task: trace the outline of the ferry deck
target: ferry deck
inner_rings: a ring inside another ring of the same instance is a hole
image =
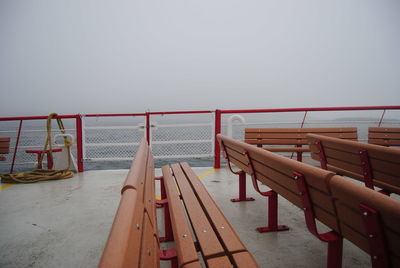
[[[116,170],[88,171],[76,174],[72,179],[6,186],[3,183],[0,195],[0,267],[97,267],[117,209],[120,198],[120,190],[129,170]],[[279,198],[279,223],[289,225],[290,231],[266,233],[258,233],[255,229],[266,224],[267,218],[267,207],[266,198],[255,192],[248,178],[247,192],[248,196],[255,197],[256,201],[233,203],[229,199],[237,196],[238,190],[238,178],[226,168],[216,169],[207,166],[193,169],[206,187],[240,237],[261,267],[326,267],[327,245],[309,233],[305,224],[303,211],[282,198]],[[370,256],[344,239],[343,258],[343,267],[370,267]],[[169,267],[169,262],[162,262],[161,267]],[[163,249],[171,246],[161,243]],[[156,175],[160,175],[160,169],[156,169]],[[159,228],[160,236],[164,231]],[[158,213],[162,213],[162,209],[158,209]],[[162,226],[160,220],[157,225]]]
[[[92,170],[83,167],[83,163],[90,164],[97,159],[100,165],[106,161],[132,160],[133,151],[125,151],[126,147],[132,149],[138,144],[133,141],[144,136],[152,140],[153,152],[163,147],[165,155],[158,155],[161,159],[171,153],[182,154],[171,149],[180,148],[182,143],[193,142],[190,148],[201,149],[194,157],[202,157],[204,153],[198,144],[205,143],[212,147],[215,133],[238,133],[242,135],[244,126],[255,126],[276,127],[275,118],[282,116],[288,112],[297,113],[300,120],[293,123],[287,122],[283,126],[312,126],[321,124],[320,120],[313,121],[313,112],[320,111],[326,113],[337,112],[339,117],[343,111],[355,112],[357,117],[361,111],[376,111],[374,122],[358,121],[360,135],[365,135],[367,126],[388,125],[398,126],[400,106],[394,107],[359,107],[259,110],[240,110],[185,112],[169,112],[176,122],[179,116],[192,116],[211,115],[211,122],[171,125],[163,122],[169,113],[155,113],[112,115],[68,115],[58,117],[72,122],[66,132],[74,137],[74,155],[77,159],[79,172],[69,179],[41,182],[30,184],[0,184],[0,267],[96,267],[100,260],[120,199],[120,190],[128,172],[128,168],[109,170]],[[278,202],[278,223],[289,226],[290,230],[281,232],[259,233],[254,229],[267,225],[267,200],[255,191],[249,179],[247,181],[247,196],[254,197],[255,201],[232,203],[229,199],[238,197],[238,177],[230,172],[223,164],[221,168],[205,167],[197,167],[191,166],[225,215],[248,249],[254,256],[260,267],[327,267],[327,244],[319,240],[308,231],[305,223],[303,211],[281,197]],[[35,164],[34,156],[24,152],[28,149],[40,149],[46,132],[42,130],[39,124],[31,130],[35,122],[44,122],[47,116],[19,118],[0,118],[4,127],[1,131],[3,136],[11,136],[10,153],[3,165],[11,168],[20,161]],[[370,256],[344,238],[342,267],[371,267]],[[128,126],[113,124],[109,126],[89,125],[91,119],[97,125],[99,118],[114,118],[115,116],[133,120]],[[262,124],[255,122],[244,122],[237,114],[229,118],[225,117],[236,113],[260,115]],[[333,120],[328,124],[348,126],[355,122]],[[167,136],[166,140],[160,140],[160,131],[164,130],[168,135],[172,135],[170,129],[176,130],[175,136]],[[158,215],[159,235],[163,236],[163,215]],[[103,156],[105,148],[109,148],[111,153],[116,148],[123,153]],[[239,124],[227,127],[221,124],[226,120],[241,121]],[[114,141],[115,135],[109,131],[119,131],[121,140]],[[304,157],[303,162],[318,165],[314,160]],[[208,148],[206,155],[220,150]],[[161,248],[170,248],[171,244],[161,243]],[[170,262],[162,262],[161,267],[170,267]],[[191,136],[188,141],[182,141],[182,137],[186,137],[189,132]],[[321,225],[318,232],[328,231],[325,226]],[[158,120],[160,124],[154,127],[151,120]],[[156,171],[156,176],[162,175],[159,167]],[[187,131],[187,128],[195,128],[195,131]],[[395,199],[400,199],[398,195],[392,195]],[[157,214],[164,213],[159,208]],[[60,132],[52,131],[53,136]],[[101,135],[102,140],[94,139]],[[176,161],[162,159],[171,163]],[[92,137],[84,137],[92,133]]]

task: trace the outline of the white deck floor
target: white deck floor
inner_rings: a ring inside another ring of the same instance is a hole
[[[120,198],[120,189],[128,170],[112,170],[110,171],[87,171],[67,180],[15,185],[0,190],[0,267],[96,267],[104,247]],[[267,218],[266,199],[254,191],[248,179],[247,195],[257,198],[252,202],[233,203],[228,200],[238,195],[238,178],[224,168],[215,170],[207,168],[193,168],[197,175],[206,175],[201,179],[247,247],[253,254],[261,267],[326,267],[327,245],[309,233],[305,225],[303,212],[282,198],[279,198],[279,223],[290,226],[290,231],[273,233],[257,233],[254,228],[265,225]],[[369,256],[345,240],[343,254],[343,267],[370,267]]]

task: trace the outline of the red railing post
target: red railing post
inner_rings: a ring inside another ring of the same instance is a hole
[[[146,139],[149,145],[150,145],[150,131],[151,127],[150,122],[150,112],[146,112]]]
[[[78,172],[82,172],[84,171],[83,158],[83,136],[82,119],[80,114],[79,114],[75,116],[76,122],[76,129],[77,149],[77,158]]]
[[[15,160],[16,158],[16,154],[18,149],[19,141],[21,133],[22,126],[23,120],[20,120],[19,128],[14,150],[12,164],[10,170],[10,174],[12,174],[14,169]]]
[[[215,112],[215,126],[214,145],[214,168],[220,168],[220,145],[218,141],[217,140],[216,136],[221,133],[221,110],[218,110],[218,108]]]

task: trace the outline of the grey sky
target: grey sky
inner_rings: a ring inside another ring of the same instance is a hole
[[[144,0],[128,1],[38,0],[34,1],[0,0],[0,77],[1,101],[0,116],[23,115],[44,115],[51,112],[64,113],[124,113],[167,110],[302,107],[370,105],[400,105],[400,1],[354,0],[322,1],[300,0],[258,1],[254,0],[152,1]]]

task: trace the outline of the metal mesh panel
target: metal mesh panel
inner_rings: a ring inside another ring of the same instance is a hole
[[[84,161],[109,161],[132,160],[137,150],[138,145],[145,134],[144,121],[144,117],[124,117],[102,118],[93,117],[95,118],[84,118],[84,155]]]

